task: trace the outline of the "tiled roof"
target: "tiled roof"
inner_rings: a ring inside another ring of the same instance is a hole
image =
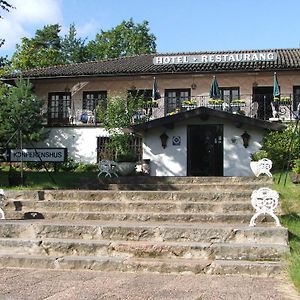
[[[166,53],[168,54],[150,54],[125,57],[108,60],[82,63],[56,66],[44,68],[28,70],[23,72],[24,77],[44,78],[53,77],[63,77],[68,76],[72,77],[83,76],[116,76],[141,74],[189,73],[201,73],[232,72],[241,71],[239,72],[287,70],[300,70],[300,48],[292,49],[274,49],[254,50],[232,51],[204,52]],[[264,52],[273,52],[277,54],[277,59],[273,61],[262,61],[258,62],[250,61],[197,63],[189,64],[185,63],[181,64],[171,64],[157,65],[153,64],[153,58],[159,56],[210,55],[238,54],[249,53],[261,53]]]

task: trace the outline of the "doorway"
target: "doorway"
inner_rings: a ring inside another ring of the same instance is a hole
[[[268,119],[272,117],[272,109],[271,105],[273,98],[273,87],[253,87],[253,97],[252,102],[257,102],[258,104],[258,108],[257,117],[262,120],[270,120]]]
[[[187,176],[223,176],[223,125],[192,125],[188,126],[187,131]]]

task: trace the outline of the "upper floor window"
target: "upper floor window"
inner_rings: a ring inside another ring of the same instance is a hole
[[[49,93],[48,96],[48,123],[51,124],[68,124],[71,108],[71,93],[69,92],[55,92],[53,93]]]
[[[191,95],[191,93],[190,89],[169,89],[165,90],[165,114],[176,111],[176,109],[181,109],[182,105],[182,102],[185,100],[189,100]]]
[[[226,87],[224,88],[220,88],[221,95],[221,99],[225,100],[223,101],[229,103],[233,100],[236,100],[240,98],[240,94],[239,87]]]
[[[85,110],[94,111],[98,105],[101,105],[103,110],[106,110],[107,104],[107,92],[105,91],[89,91],[87,92],[83,92],[83,94],[82,109]]]

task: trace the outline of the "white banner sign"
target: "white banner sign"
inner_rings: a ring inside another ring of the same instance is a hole
[[[241,62],[248,62],[271,61],[275,61],[277,58],[277,54],[274,52],[255,52],[251,53],[234,53],[212,54],[190,55],[161,56],[156,56],[153,60],[153,64],[157,65],[180,64],[194,64],[199,63],[197,64],[210,63],[221,63],[226,62],[224,63]]]

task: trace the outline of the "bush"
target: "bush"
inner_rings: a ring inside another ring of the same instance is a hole
[[[268,154],[265,150],[261,150],[255,153],[251,154],[251,160],[254,161],[258,161],[264,158],[268,158]]]
[[[290,155],[291,162],[292,161],[298,158],[299,154],[299,141],[298,137],[299,133],[299,128],[295,131],[295,125],[291,124],[284,131],[280,132],[271,132],[264,138],[262,150],[266,151],[268,158],[272,160],[274,169],[279,169],[283,168],[287,165],[289,156]],[[291,140],[293,141],[291,145]],[[291,146],[289,150],[290,143]]]
[[[94,172],[98,170],[98,168],[97,164],[89,164],[79,163],[75,170],[75,172]]]

